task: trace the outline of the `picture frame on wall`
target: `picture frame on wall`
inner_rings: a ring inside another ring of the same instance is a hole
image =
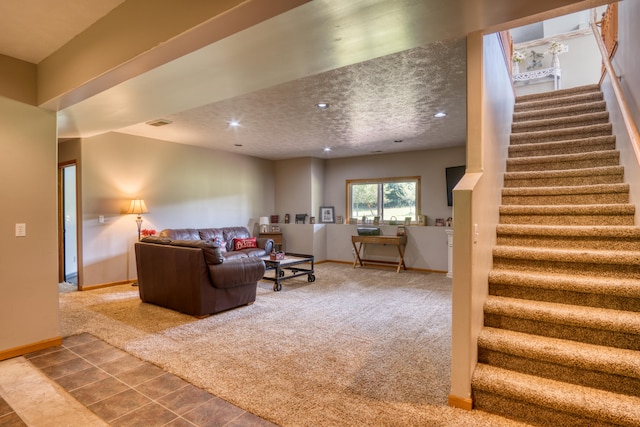
[[[320,223],[335,223],[335,219],[334,212],[335,210],[333,206],[321,206],[320,209],[319,213]]]

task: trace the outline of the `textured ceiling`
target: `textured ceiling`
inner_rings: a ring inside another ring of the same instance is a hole
[[[523,19],[533,14],[544,14],[562,6],[574,9],[604,3],[609,0],[450,0],[314,0],[282,14],[110,87],[83,99],[81,86],[70,95],[81,95],[74,104],[58,109],[59,138],[86,137],[112,131],[247,154],[271,160],[309,156],[334,158],[464,145],[466,136],[465,37],[468,33]],[[0,54],[38,63],[124,1],[118,0],[1,0],[0,5]],[[145,125],[146,120],[167,119],[174,123],[161,127]],[[329,110],[319,111],[314,105],[320,101],[331,103]],[[444,110],[448,115],[445,119],[434,119],[433,114]],[[232,128],[227,125],[230,120],[240,120],[240,127]]]
[[[173,122],[169,125],[156,128],[143,123],[118,130],[120,132],[241,153],[268,159],[281,159],[293,157],[344,157],[382,152],[417,150],[465,144],[466,103],[465,40],[441,42],[311,76],[245,95],[171,115],[161,117]],[[315,104],[322,101],[331,105],[327,110],[319,110]],[[443,111],[448,114],[446,118],[433,118],[434,113]],[[238,120],[241,126],[233,127],[228,124],[233,120]],[[324,153],[323,148],[330,148],[332,152]]]

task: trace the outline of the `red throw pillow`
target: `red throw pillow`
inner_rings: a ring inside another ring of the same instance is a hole
[[[237,251],[248,248],[257,248],[257,246],[256,237],[252,237],[250,238],[235,238],[234,241],[234,251]]]

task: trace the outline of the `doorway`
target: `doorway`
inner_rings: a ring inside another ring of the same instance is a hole
[[[59,288],[67,291],[79,289],[78,271],[77,236],[78,238],[77,203],[77,169],[75,161],[59,165],[58,182],[59,216],[59,280],[60,284]]]

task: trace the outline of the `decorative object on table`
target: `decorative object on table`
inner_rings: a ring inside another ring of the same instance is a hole
[[[310,216],[310,222],[308,223],[312,224],[315,224],[316,223],[316,219],[313,215],[311,218]]]
[[[425,226],[426,224],[426,219],[427,219],[426,215],[418,215],[417,218],[417,222],[419,226]]]
[[[155,229],[142,229],[141,231],[141,235],[144,237],[155,236],[157,232]]]
[[[260,231],[261,233],[265,233],[268,231],[269,225],[269,218],[265,216],[259,218]]]
[[[126,213],[129,214],[136,214],[137,216],[136,221],[137,225],[138,237],[138,242],[141,237],[141,225],[143,221],[142,218],[142,214],[150,213],[149,212],[143,199],[138,199],[131,200],[129,208]]]
[[[559,55],[568,51],[568,46],[556,41],[553,41],[550,46],[545,52],[545,54],[552,54],[551,65],[552,68],[560,68]]]
[[[530,64],[527,68],[528,71],[537,69],[542,68],[542,58],[544,57],[544,53],[539,53],[531,49],[530,54],[531,60]]]
[[[520,70],[519,69],[521,63],[526,59],[526,55],[523,52],[519,51],[514,51],[512,55],[512,64],[513,62],[512,74],[519,74]]]
[[[362,216],[361,220],[361,224],[365,224],[367,223],[367,219],[366,216]]]
[[[389,221],[389,225],[396,225],[398,224],[398,220],[397,220],[396,216],[391,216]]]
[[[270,260],[284,260],[285,258],[285,253],[280,251],[272,251],[270,255]]]
[[[332,206],[321,206],[319,213],[320,223],[335,223],[334,211],[334,207]]]
[[[407,226],[411,225],[412,219],[412,217],[405,217],[404,224],[406,226]]]
[[[380,216],[374,216],[373,221],[373,225],[379,225],[380,223]]]
[[[290,222],[290,216],[287,212],[287,214],[285,214],[284,221],[285,224],[289,224]]]
[[[356,218],[350,218],[349,220],[349,224],[352,225],[357,225],[358,221],[358,219]]]
[[[451,227],[452,225],[452,217],[448,217],[446,221],[446,227]]]
[[[271,215],[270,218],[270,223],[275,224],[279,223],[279,215]]]
[[[406,229],[404,225],[400,225],[397,227],[396,234],[398,236],[406,236]]]
[[[336,219],[336,223],[339,224],[343,224],[344,220],[342,216],[337,216]]]
[[[436,226],[445,226],[445,220],[442,218],[436,218],[435,223]]]
[[[281,232],[280,226],[274,225],[271,228],[271,232],[273,233],[277,233]]]
[[[363,236],[369,236],[380,235],[382,230],[378,227],[358,227],[357,230],[357,234]]]
[[[304,224],[306,223],[306,219],[308,215],[309,214],[295,214],[295,223],[298,224]]]

